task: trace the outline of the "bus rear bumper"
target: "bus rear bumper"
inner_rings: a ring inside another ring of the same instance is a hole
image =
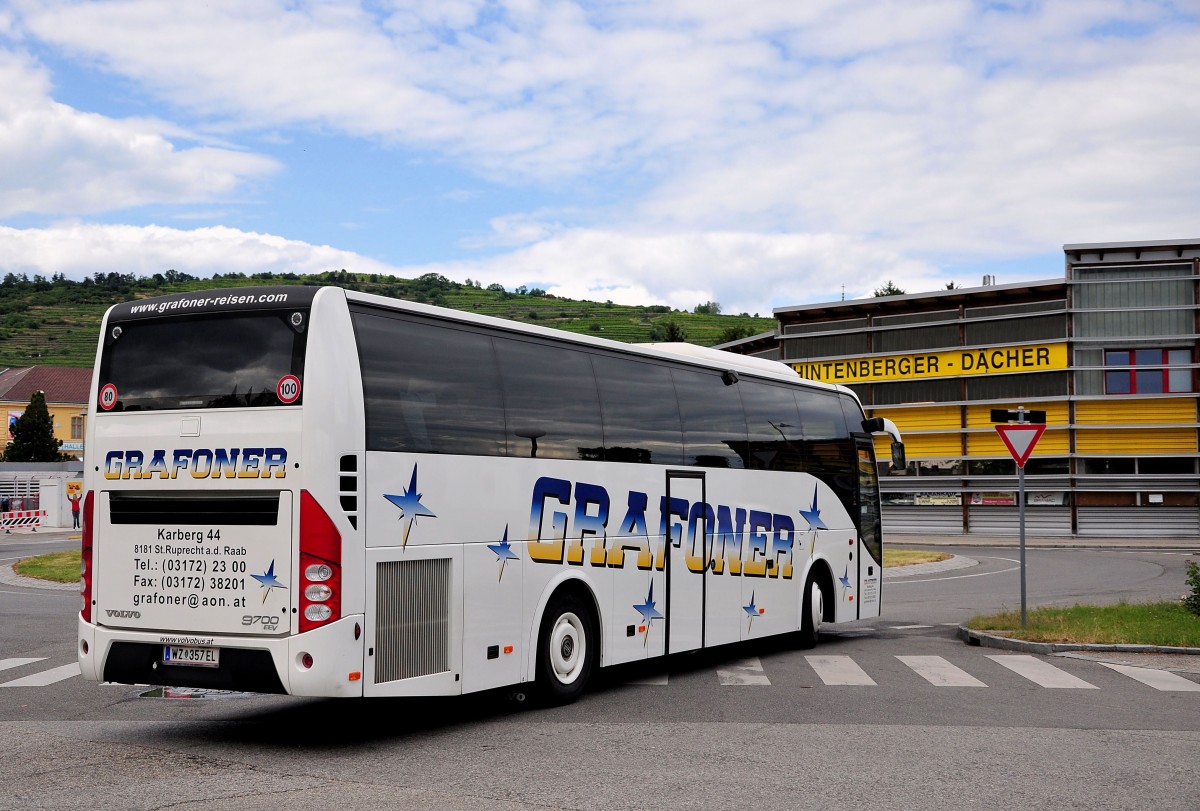
[[[364,640],[362,615],[353,615],[300,635],[278,638],[177,634],[106,628],[78,619],[78,660],[83,678],[94,681],[219,689],[304,696],[347,697],[363,695]],[[162,655],[165,644],[187,645],[218,648],[220,664],[214,668],[163,664]]]

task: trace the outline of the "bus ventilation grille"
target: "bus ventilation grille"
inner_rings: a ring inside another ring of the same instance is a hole
[[[375,682],[380,683],[444,672],[450,670],[450,559],[426,559],[377,563],[375,658]]]
[[[351,454],[340,457],[339,470],[339,503],[349,522],[354,529],[358,529],[358,456]]]

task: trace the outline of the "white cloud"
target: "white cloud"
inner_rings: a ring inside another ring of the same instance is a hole
[[[388,273],[394,268],[349,251],[225,227],[211,227],[186,230],[155,226],[110,226],[79,223],[36,229],[17,229],[0,225],[0,271],[49,275],[60,273],[76,281],[99,272],[131,273],[145,277],[171,269],[201,277],[234,272],[314,273],[344,269],[365,273]]]
[[[716,232],[630,233],[592,229],[572,229],[504,255],[480,261],[443,263],[398,269],[402,276],[434,271],[458,280],[468,277],[513,288],[519,285],[538,286],[553,294],[576,298],[632,304],[657,303],[688,310],[711,299],[722,303],[724,313],[769,313],[771,307],[810,301],[844,285],[846,298],[866,296],[888,279],[911,291],[937,289],[945,283],[933,266],[863,244],[844,234],[766,234],[746,232]]]
[[[83,113],[51,100],[47,73],[19,54],[0,52],[0,132],[0,217],[23,213],[80,214],[117,210],[150,203],[181,203],[220,199],[248,180],[273,172],[277,164],[267,158],[212,146],[199,146],[178,150],[167,137],[180,135],[173,126],[141,119],[118,120],[95,114]]]
[[[813,301],[815,292],[844,288],[847,298],[866,296],[888,279],[909,290],[936,289],[944,284],[934,267],[857,243],[845,235],[768,235],[736,232],[710,233],[633,234],[586,229],[569,230],[516,251],[484,260],[403,266],[388,265],[349,251],[224,227],[184,229],[67,223],[44,229],[0,228],[0,273],[55,274],[78,280],[98,273],[130,273],[147,276],[173,269],[201,277],[233,272],[318,273],[338,269],[413,277],[433,271],[459,281],[471,278],[513,289],[523,284],[572,298],[633,304],[664,304],[687,311],[711,299],[720,302],[727,313],[749,312],[769,315],[771,307]]]
[[[542,199],[490,221],[490,230],[460,244],[509,252],[478,260],[393,267],[329,247],[229,229],[76,226],[0,233],[18,263],[46,257],[41,273],[101,265],[119,270],[214,272],[344,267],[535,285],[585,298],[666,303],[686,309],[713,298],[733,312],[808,301],[846,286],[847,296],[865,295],[888,278],[914,292],[944,285],[934,263],[1052,253],[1061,243],[1193,236],[1200,189],[1200,29],[1172,4],[1145,0],[988,4],[962,0],[767,0],[750,3],[698,0],[582,5],[567,0],[350,4],[278,0],[206,2],[14,0],[0,14],[0,37],[28,40],[162,100],[164,113],[188,124],[110,118],[55,103],[46,70],[21,57],[1,55],[0,140],[0,216],[21,212],[79,215],[155,202],[222,203],[277,168],[269,159],[213,142],[182,149],[199,134],[286,141],[299,130],[342,134],[451,162],[518,189],[553,189],[563,209],[548,212]]]

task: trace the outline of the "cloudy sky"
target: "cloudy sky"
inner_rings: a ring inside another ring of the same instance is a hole
[[[690,308],[714,299],[728,312],[769,313],[772,307],[868,295],[888,279],[911,292],[978,283],[989,272],[1003,283],[1062,275],[1062,243],[1200,237],[1200,0],[674,0],[613,2],[432,0],[113,0],[0,0],[0,270],[79,278],[99,272],[358,271],[535,286],[572,297]]]

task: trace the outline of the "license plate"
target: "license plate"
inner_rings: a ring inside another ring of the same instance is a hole
[[[166,645],[163,651],[163,665],[175,665],[209,667],[219,667],[219,648]]]

